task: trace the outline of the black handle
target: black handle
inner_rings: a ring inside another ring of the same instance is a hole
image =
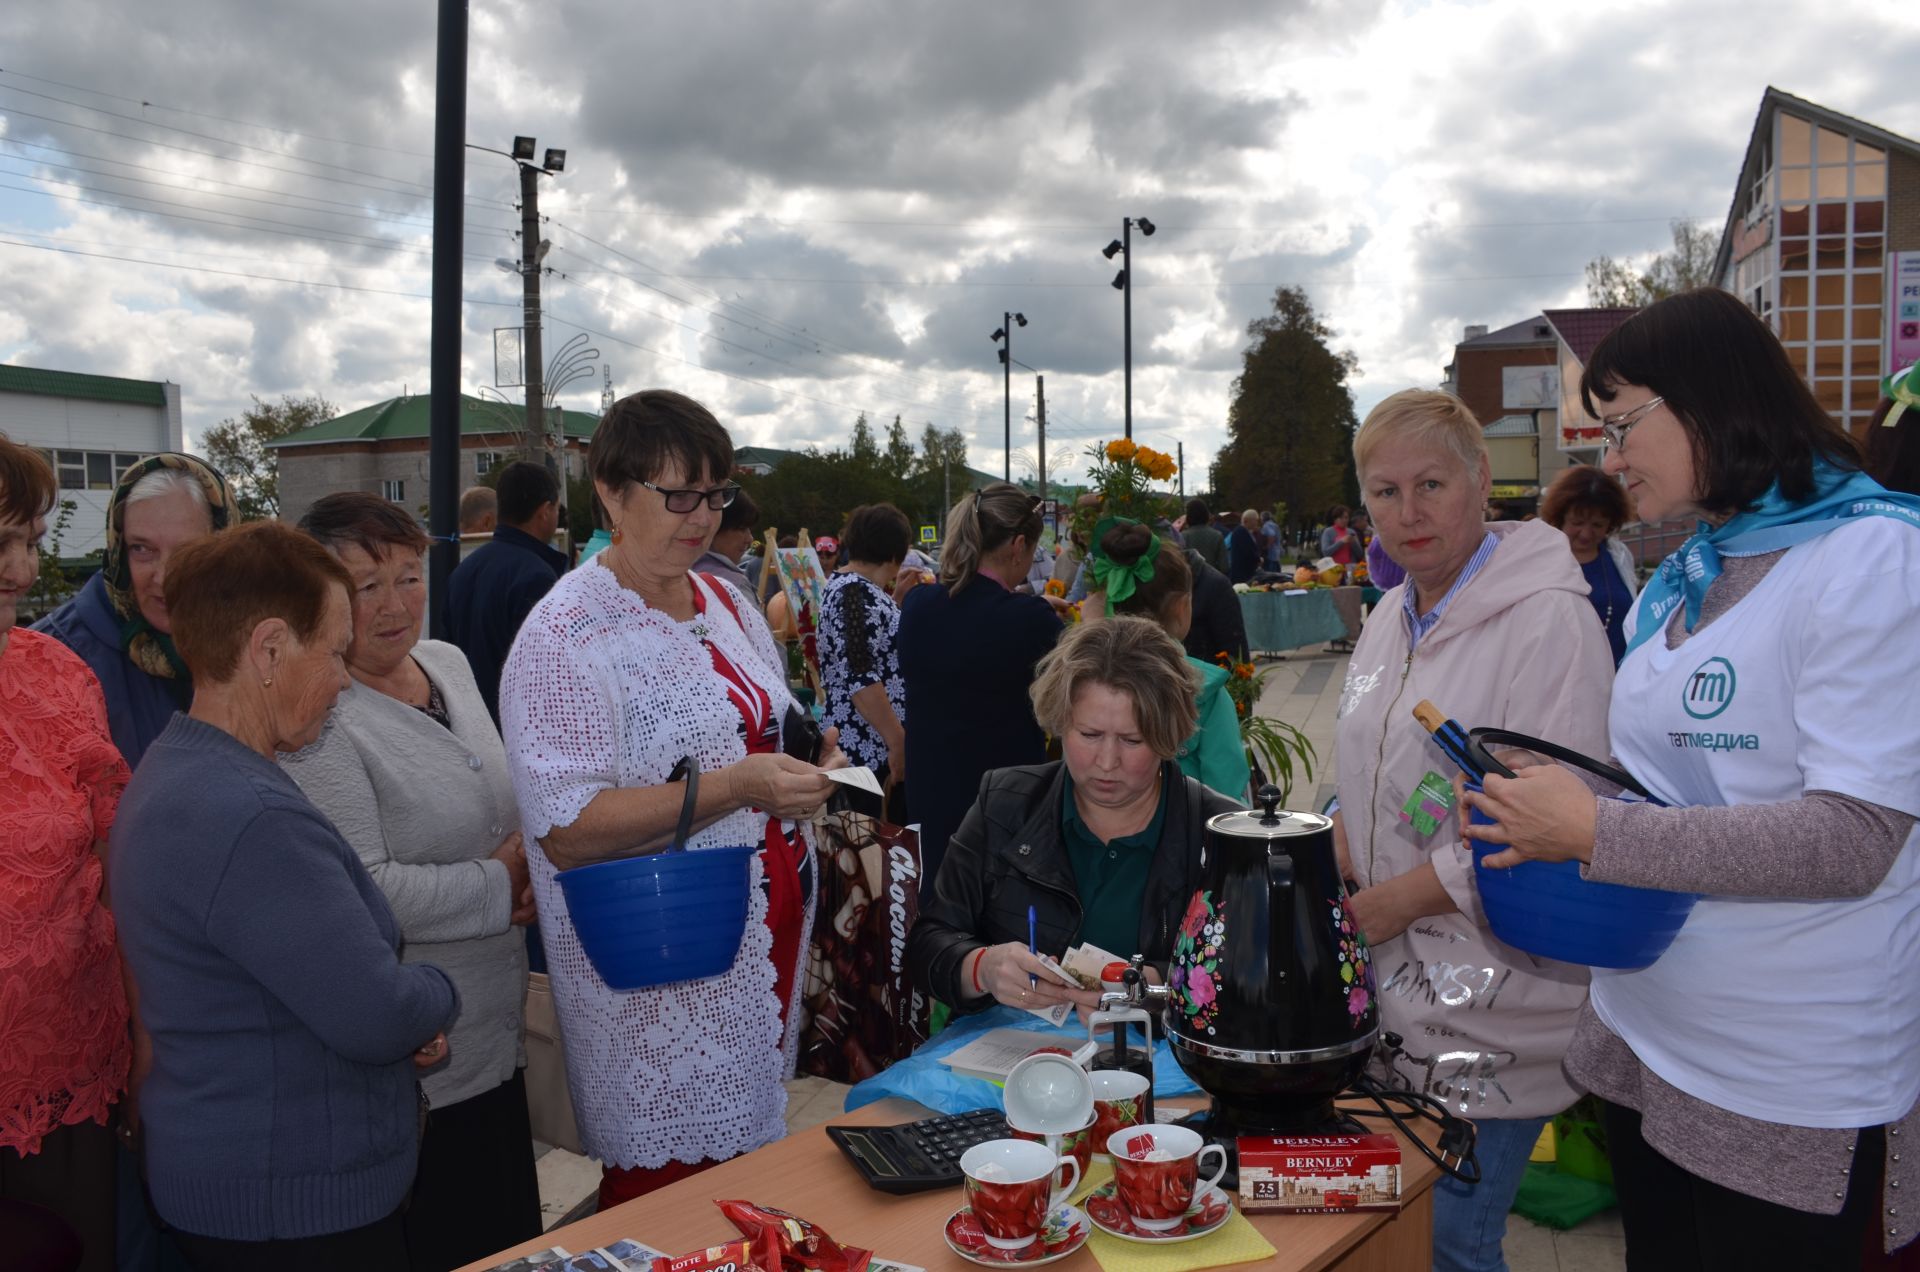
[[[1514,776],[1511,770],[1492,757],[1485,744],[1489,743],[1529,750],[1592,774],[1652,802],[1660,802],[1640,783],[1623,769],[1548,741],[1498,728],[1480,727],[1469,730],[1468,747],[1486,771],[1510,778]]]
[[[695,816],[699,778],[699,767],[691,756],[681,758],[670,774],[668,783],[684,779],[686,784],[682,807],[677,825],[674,840],[666,851],[673,852],[685,851]]]

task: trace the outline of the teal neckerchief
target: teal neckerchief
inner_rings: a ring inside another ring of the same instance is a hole
[[[1722,558],[1760,555],[1785,549],[1833,530],[1847,520],[1870,516],[1892,517],[1920,529],[1920,497],[1889,491],[1862,472],[1840,468],[1824,460],[1814,461],[1814,494],[1795,504],[1783,499],[1775,482],[1750,511],[1739,513],[1717,529],[1702,521],[1697,532],[1663,561],[1638,598],[1635,632],[1627,647],[1627,655],[1662,629],[1675,606],[1685,603],[1685,627],[1690,633],[1697,624],[1705,592],[1722,571]]]

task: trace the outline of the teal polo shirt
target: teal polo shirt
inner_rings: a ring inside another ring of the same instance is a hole
[[[1073,798],[1074,785],[1070,775],[1064,777],[1061,830],[1084,915],[1078,939],[1126,960],[1138,952],[1140,919],[1149,872],[1161,836],[1167,801],[1164,781],[1159,801],[1149,825],[1138,833],[1103,843],[1082,821]]]

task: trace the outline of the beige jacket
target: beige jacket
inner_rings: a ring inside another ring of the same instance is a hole
[[[1356,878],[1364,886],[1401,875],[1430,860],[1461,913],[1426,917],[1372,951],[1384,1029],[1399,1034],[1406,1053],[1394,1065],[1402,1082],[1440,1098],[1466,1117],[1535,1117],[1557,1113],[1578,1097],[1560,1067],[1588,986],[1587,968],[1534,958],[1497,940],[1485,927],[1470,854],[1451,818],[1424,840],[1399,813],[1429,770],[1449,780],[1457,771],[1410,712],[1425,697],[1465,728],[1492,725],[1551,740],[1596,757],[1608,756],[1607,717],[1613,666],[1604,632],[1594,621],[1586,583],[1562,533],[1543,522],[1491,523],[1500,545],[1410,655],[1402,586],[1389,591],[1366,624],[1351,659],[1336,728],[1335,749],[1341,811]]]

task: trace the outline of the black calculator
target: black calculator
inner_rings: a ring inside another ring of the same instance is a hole
[[[825,1127],[826,1133],[843,1151],[872,1188],[888,1193],[903,1194],[959,1185],[963,1178],[959,1163],[966,1150],[978,1144],[1010,1135],[1003,1113],[997,1108],[982,1109],[887,1127]]]

